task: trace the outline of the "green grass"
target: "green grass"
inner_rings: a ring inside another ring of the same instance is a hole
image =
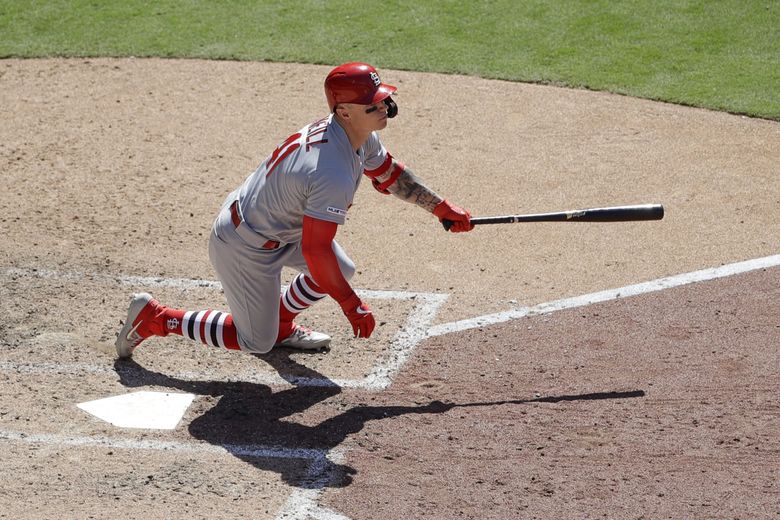
[[[224,0],[201,1],[81,0],[14,1],[0,0],[0,57],[79,56],[149,56],[252,60],[333,64],[351,60],[369,61],[381,68],[459,73],[499,79],[548,83],[613,92],[780,120],[780,3],[776,0],[527,0],[388,0],[384,1],[332,0],[300,0],[287,2]]]

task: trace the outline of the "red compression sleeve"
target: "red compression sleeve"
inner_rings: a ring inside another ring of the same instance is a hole
[[[302,246],[302,253],[312,276],[315,282],[330,296],[340,303],[354,295],[354,292],[340,270],[336,256],[332,248],[332,243],[338,227],[336,223],[322,220],[304,215],[303,223]]]

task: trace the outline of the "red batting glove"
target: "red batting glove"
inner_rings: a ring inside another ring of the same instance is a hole
[[[471,216],[468,211],[453,204],[446,200],[444,200],[434,208],[433,214],[438,217],[440,221],[448,220],[453,223],[449,230],[453,232],[464,232],[471,231],[475,226],[470,222]]]
[[[369,338],[375,327],[375,320],[369,306],[361,301],[359,297],[353,293],[349,298],[339,303],[344,313],[352,325],[354,337]]]

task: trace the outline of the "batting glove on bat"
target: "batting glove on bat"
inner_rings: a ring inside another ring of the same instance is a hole
[[[375,319],[369,306],[361,301],[359,297],[353,293],[349,298],[339,303],[344,313],[349,320],[353,329],[354,337],[365,338],[369,338],[375,327]]]
[[[447,230],[454,232],[464,232],[471,231],[475,226],[470,222],[471,216],[468,211],[443,199],[434,209],[433,214],[440,220]]]

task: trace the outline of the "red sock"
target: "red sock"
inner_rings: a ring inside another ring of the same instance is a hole
[[[291,335],[295,328],[294,320],[298,313],[291,313],[283,304],[283,295],[280,299],[279,316],[279,322],[278,333],[276,341],[277,343]]]
[[[164,314],[161,319],[164,323],[165,335],[172,333],[215,347],[233,350],[240,350],[237,338],[237,331],[234,325],[232,316],[228,313],[210,310],[202,311],[186,311],[178,309],[166,308]]]
[[[289,336],[295,330],[294,320],[297,315],[327,296],[317,284],[307,275],[301,273],[296,276],[282,295],[280,299],[279,316],[279,328],[277,342]]]

